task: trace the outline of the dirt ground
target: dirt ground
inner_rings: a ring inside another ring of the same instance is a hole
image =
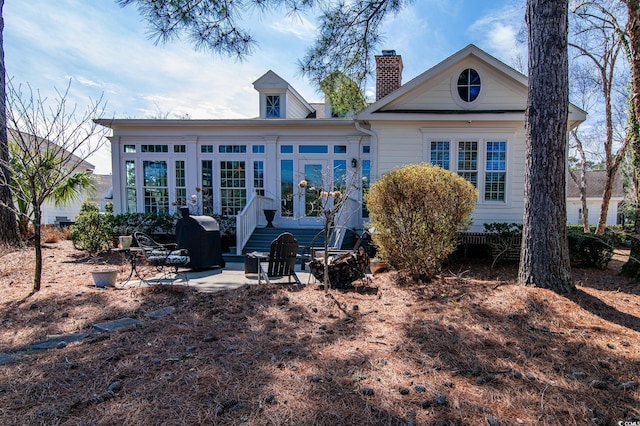
[[[33,270],[33,249],[4,253],[0,258],[0,352],[16,358],[0,366],[0,425],[472,425],[617,425],[621,421],[640,423],[640,286],[618,275],[625,254],[618,252],[606,271],[573,269],[578,291],[567,296],[514,284],[516,265],[502,265],[490,277],[485,263],[453,263],[432,283],[400,284],[393,272],[377,275],[365,291],[323,291],[316,285],[301,287],[281,285],[246,286],[236,290],[204,295],[184,286],[121,289],[93,287],[89,271],[99,264],[122,264],[118,255],[89,260],[67,241],[46,245],[42,291],[30,296]],[[90,336],[46,350],[24,349],[50,336],[87,332]],[[92,332],[92,324],[125,317],[139,320],[142,324],[110,332]],[[176,308],[168,315],[154,320],[146,315],[162,307]]]

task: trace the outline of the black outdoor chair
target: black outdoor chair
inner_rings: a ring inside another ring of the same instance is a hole
[[[298,242],[291,233],[286,232],[281,234],[271,243],[268,262],[259,264],[259,270],[258,285],[263,278],[267,283],[271,283],[271,278],[281,278],[288,277],[290,284],[292,277],[297,284],[301,284],[300,280],[295,272],[295,267],[297,256]],[[267,267],[266,272],[264,268],[265,264]]]
[[[163,274],[162,280],[167,280],[174,281],[181,275],[186,283],[188,279],[186,272],[180,272],[178,268],[184,267],[190,262],[190,258],[186,249],[177,249],[176,243],[162,244],[157,242],[147,235],[141,232],[135,232],[134,237],[139,247],[142,251],[145,259],[148,264],[156,267],[157,271]]]

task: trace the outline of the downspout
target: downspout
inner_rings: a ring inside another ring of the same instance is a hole
[[[361,127],[360,120],[354,120],[355,127],[357,130],[370,136],[371,140],[371,150],[370,154],[371,158],[371,170],[375,172],[374,176],[377,180],[378,173],[377,172],[377,156],[378,134],[374,130],[368,129]]]
[[[378,173],[377,164],[377,155],[378,135],[376,131],[370,129],[366,129],[361,126],[360,121],[354,119],[355,128],[359,131],[364,133],[370,136],[371,144],[370,158],[371,160],[371,180],[373,181],[377,180]],[[374,182],[368,182],[371,184]],[[365,200],[361,200],[362,202]]]

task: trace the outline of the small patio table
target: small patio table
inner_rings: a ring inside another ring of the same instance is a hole
[[[144,281],[137,268],[137,261],[140,256],[143,252],[143,249],[136,247],[131,247],[127,248],[117,248],[111,249],[112,252],[119,253],[125,256],[126,259],[130,266],[130,271],[128,277],[120,284],[124,284],[130,281],[134,274],[140,281]]]

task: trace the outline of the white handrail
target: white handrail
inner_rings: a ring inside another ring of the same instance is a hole
[[[243,247],[247,243],[253,232],[258,225],[266,225],[266,220],[263,214],[263,209],[272,209],[275,204],[275,200],[262,196],[253,194],[243,209],[236,216],[236,255],[241,255]]]

